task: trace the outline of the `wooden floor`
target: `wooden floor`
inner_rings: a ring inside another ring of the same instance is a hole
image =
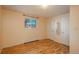
[[[19,45],[13,47],[5,48],[2,50],[2,54],[65,54],[69,53],[69,47],[62,44],[56,42],[48,39],[44,39],[44,40],[35,41],[23,44]]]

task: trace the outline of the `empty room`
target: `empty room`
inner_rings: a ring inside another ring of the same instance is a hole
[[[0,53],[3,54],[63,54],[76,53],[78,52],[78,48],[75,45],[79,42],[75,42],[77,41],[74,36],[78,31],[78,28],[74,27],[77,25],[73,25],[79,22],[78,21],[74,21],[75,17],[74,15],[78,15],[77,13],[79,13],[79,12],[76,11],[79,10],[79,7],[77,6],[61,5],[2,5],[4,6],[0,6]],[[76,30],[76,33],[74,33],[75,31],[73,30]],[[79,16],[75,16],[77,17]],[[76,26],[78,27],[78,25]],[[72,35],[73,33],[74,35]],[[78,35],[77,36],[78,38]]]

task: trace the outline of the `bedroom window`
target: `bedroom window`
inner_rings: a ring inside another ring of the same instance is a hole
[[[36,26],[36,19],[34,18],[26,18],[25,21],[25,28],[35,28]]]

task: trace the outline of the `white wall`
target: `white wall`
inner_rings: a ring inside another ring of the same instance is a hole
[[[3,47],[2,48],[8,47],[20,44],[31,41],[36,40],[45,39],[46,37],[46,29],[45,31],[46,27],[46,23],[45,25],[46,21],[45,18],[41,17],[36,20],[37,22],[36,28],[30,29],[31,30],[25,29],[24,24],[25,16],[22,15],[24,14],[16,12],[11,10],[3,9],[3,16],[2,14],[3,18],[3,25],[2,23],[3,27],[2,30],[3,28],[3,45],[2,43]]]
[[[48,38],[52,39],[53,40],[66,45],[69,45],[69,37],[68,36],[69,36],[69,28],[68,28],[69,25],[68,25],[68,23],[66,23],[66,19],[69,22],[68,20],[69,20],[69,16],[68,13],[67,14],[59,15],[59,16],[53,17],[49,19],[47,22],[48,22],[47,29],[48,29]],[[64,33],[67,33],[67,35],[62,33],[64,31]],[[67,24],[64,26],[64,24]],[[65,29],[63,29],[63,26]],[[66,38],[67,36],[68,38]],[[64,20],[64,21],[63,21]],[[58,24],[58,25],[57,24]],[[66,28],[67,28],[67,29]],[[65,29],[66,29],[66,30]],[[65,30],[65,31],[64,30]],[[63,37],[64,36],[64,37]],[[66,37],[65,36],[66,36]],[[64,37],[65,37],[65,38]]]
[[[79,6],[71,6],[70,9],[70,53],[79,53]]]

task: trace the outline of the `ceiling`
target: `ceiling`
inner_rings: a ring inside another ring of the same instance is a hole
[[[16,11],[21,12],[27,15],[34,16],[42,16],[44,17],[53,16],[51,17],[56,16],[62,14],[68,13],[69,11],[69,6],[67,5],[49,5],[45,8],[40,5],[4,5],[3,8],[5,8]]]

